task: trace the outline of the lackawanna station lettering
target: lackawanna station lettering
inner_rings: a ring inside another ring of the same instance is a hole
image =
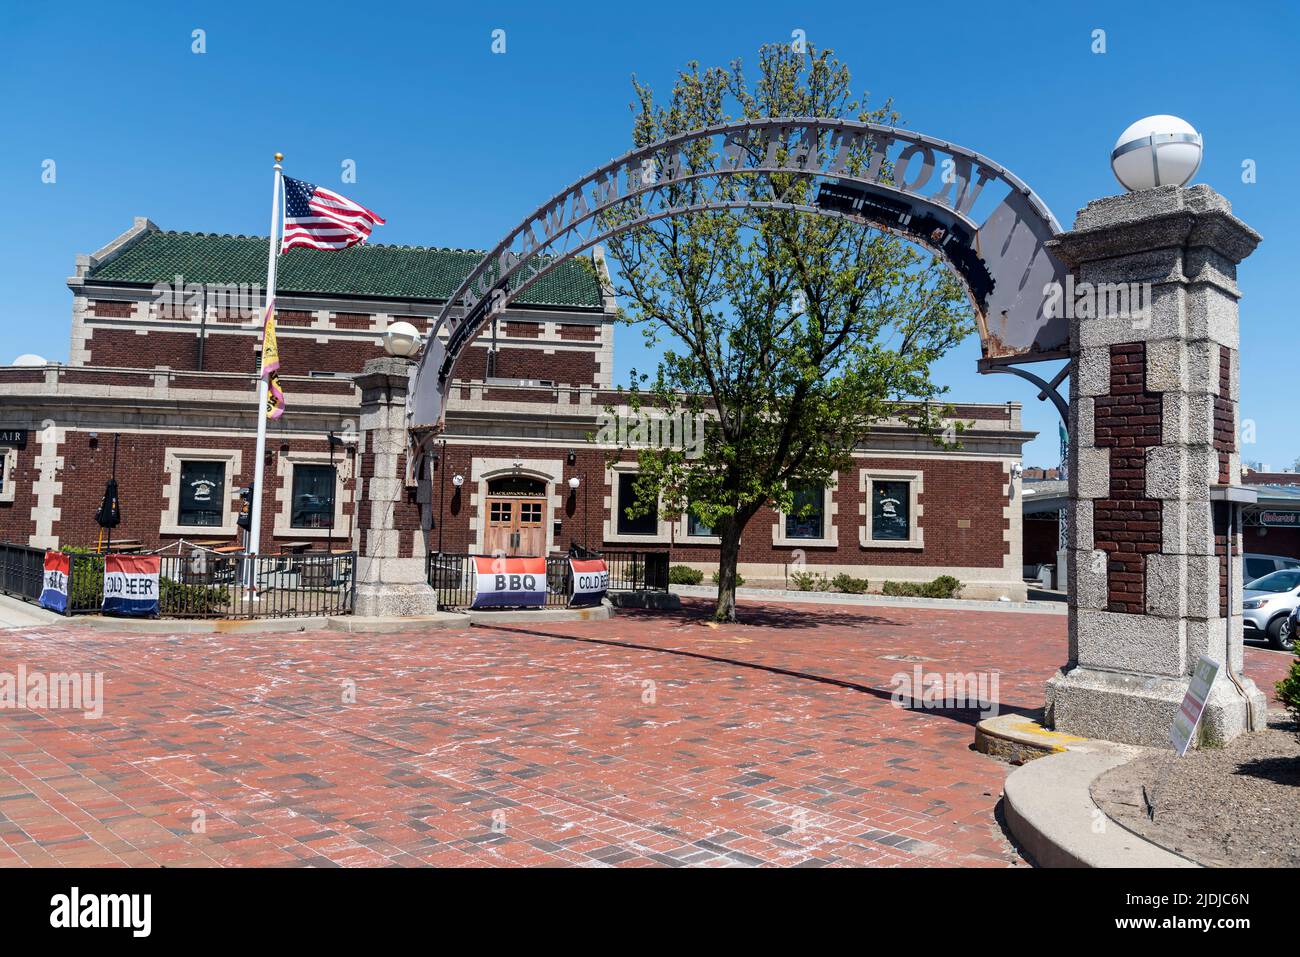
[[[112,539],[150,550],[181,539],[214,547],[241,544],[241,492],[253,482],[261,303],[230,302],[230,296],[158,296],[156,286],[261,289],[267,238],[166,231],[140,217],[130,230],[75,263],[69,363],[0,367],[5,443],[0,443],[0,539],[38,547],[95,546],[101,530],[96,520],[116,445],[121,518]],[[628,412],[613,385],[614,299],[599,248],[589,265],[571,260],[549,273],[494,319],[457,365],[428,494],[426,528],[399,523],[402,554],[417,557],[427,548],[453,553],[541,556],[567,552],[573,543],[590,549],[666,551],[673,562],[716,571],[719,539],[692,515],[657,513],[628,517],[637,467],[635,450],[618,453],[603,416],[608,405]],[[906,582],[956,576],[966,597],[1024,599],[1019,461],[1026,441],[1019,403],[955,405],[955,416],[967,425],[959,449],[944,449],[899,421],[884,421],[831,485],[796,489],[801,515],[761,512],[746,531],[738,570],[749,585],[783,585],[790,562],[800,559],[815,572]],[[268,425],[262,497],[262,552],[354,548],[366,509],[357,444],[361,396],[353,379],[367,360],[384,355],[383,338],[391,323],[407,321],[423,333],[483,255],[469,250],[361,244],[343,251],[291,250],[280,258],[276,313],[286,414]]]

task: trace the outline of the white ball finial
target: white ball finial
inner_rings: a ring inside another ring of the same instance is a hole
[[[1202,137],[1190,124],[1178,117],[1162,114],[1143,118],[1129,126],[1118,138],[1111,155],[1112,170],[1121,184],[1131,192],[1165,185],[1184,186],[1192,179],[1200,165],[1203,151]]]
[[[384,348],[388,355],[396,357],[409,357],[415,354],[420,346],[420,334],[418,329],[409,322],[399,321],[389,324],[384,339]]]

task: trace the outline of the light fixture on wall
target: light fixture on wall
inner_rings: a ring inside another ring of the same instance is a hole
[[[576,464],[576,451],[570,450],[567,456],[567,460],[568,464],[572,466]]]
[[[452,480],[454,487],[458,489],[462,487],[464,483],[464,477],[460,474],[456,474]]]

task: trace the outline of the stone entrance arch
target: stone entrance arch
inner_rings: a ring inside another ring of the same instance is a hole
[[[1051,283],[1065,284],[1066,269],[1045,244],[1061,229],[1043,202],[1014,174],[982,155],[947,142],[894,127],[849,120],[817,118],[763,118],[679,134],[629,152],[581,178],[541,205],[487,254],[444,305],[426,340],[413,381],[407,421],[418,448],[440,430],[453,371],[469,343],[517,297],[560,265],[610,237],[655,221],[700,210],[733,208],[780,209],[845,219],[888,230],[943,255],[963,282],[975,309],[985,366],[1068,357],[1068,325],[1063,316],[1049,315],[1043,288]],[[812,201],[778,185],[789,178],[812,186]]]
[[[982,345],[981,371],[1002,371],[1024,361],[1070,359],[1069,659],[1047,687],[1046,717],[1059,730],[1143,745],[1162,746],[1199,656],[1218,660],[1225,674],[1212,691],[1202,723],[1204,738],[1220,743],[1263,723],[1265,697],[1242,672],[1240,508],[1254,493],[1237,485],[1240,468],[1236,439],[1239,373],[1236,268],[1260,240],[1210,187],[1160,187],[1094,201],[1066,233],[1026,184],[992,160],[950,143],[896,128],[833,118],[765,118],[683,133],[630,152],[583,177],[540,206],[483,258],[441,309],[408,384],[392,360],[375,360],[362,377],[364,420],[374,417],[379,447],[418,456],[442,425],[454,367],[467,346],[511,301],[558,266],[616,234],[657,220],[701,210],[735,208],[780,209],[845,219],[891,231],[942,254],[965,284],[975,310]],[[359,577],[381,606],[384,556],[364,549]],[[1088,309],[1075,312],[1074,291],[1094,296]],[[1052,393],[1062,376],[1051,382],[1017,371]],[[400,479],[377,476],[381,489],[398,490]],[[1135,318],[1129,292],[1136,287],[1144,298]],[[399,403],[405,410],[405,436],[398,435]],[[374,541],[386,541],[384,524],[375,522]],[[798,182],[798,192],[780,191],[781,182]],[[1100,293],[1123,286],[1125,297]]]

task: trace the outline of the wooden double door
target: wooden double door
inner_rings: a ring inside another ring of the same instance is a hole
[[[499,554],[528,557],[544,556],[546,552],[546,499],[542,497],[500,496],[489,495],[486,500],[486,528],[484,552],[490,555]]]

